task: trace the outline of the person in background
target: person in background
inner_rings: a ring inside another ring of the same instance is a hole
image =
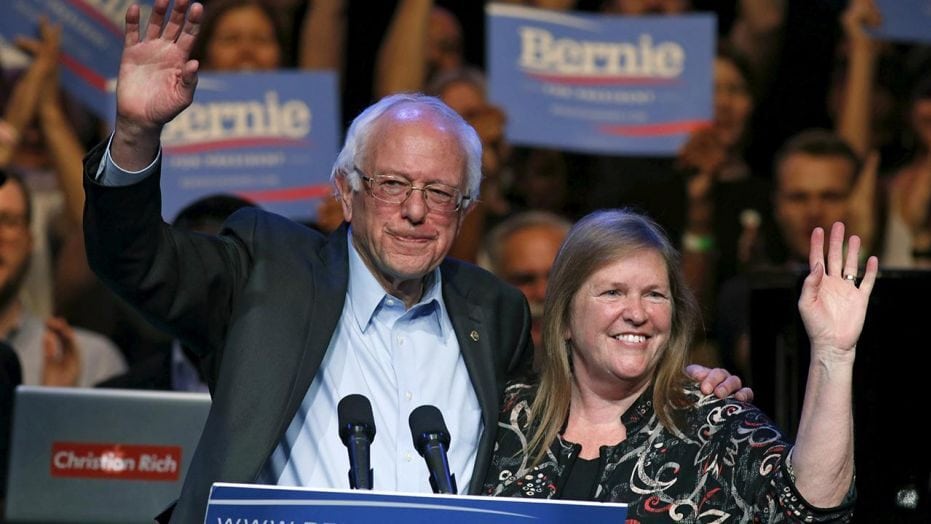
[[[544,212],[527,211],[514,215],[497,225],[484,240],[484,257],[489,270],[504,281],[518,288],[527,299],[530,306],[532,321],[531,332],[535,348],[542,348],[541,333],[544,301],[550,270],[562,243],[571,226],[571,222],[555,214]]]
[[[126,365],[121,353],[106,337],[83,329],[70,327],[63,319],[54,317],[43,320],[22,303],[19,297],[35,241],[30,229],[32,210],[27,187],[20,177],[12,173],[6,173],[6,181],[0,188],[0,339],[11,345],[17,353],[23,368],[22,383],[30,385],[73,386],[89,387],[106,378],[125,371]]]
[[[825,230],[816,227],[810,238],[809,272],[798,305],[812,347],[808,384],[796,442],[792,445],[763,413],[749,403],[705,395],[684,371],[698,306],[681,273],[678,254],[657,224],[641,214],[613,209],[587,215],[572,228],[553,266],[546,298],[543,357],[539,379],[509,384],[500,417],[496,452],[483,489],[486,495],[627,502],[629,520],[689,520],[848,522],[855,500],[852,404],[853,361],[879,262],[871,256],[858,286],[859,237],[851,236],[844,254],[844,225],[838,222],[832,226],[825,259]]]
[[[720,284],[758,261],[761,222],[771,216],[770,189],[765,179],[752,173],[745,156],[746,145],[750,142],[750,123],[755,104],[757,91],[748,60],[729,47],[719,46],[714,61],[713,121],[711,125],[692,133],[678,154],[676,168],[685,179],[686,207],[681,243],[684,273],[702,308],[703,315],[709,325],[713,325],[716,293]]]
[[[301,69],[341,71],[345,44],[344,0],[316,0],[309,2],[294,36],[287,26],[282,13],[294,14],[293,6],[277,6],[272,2],[260,0],[213,0],[206,10],[201,32],[197,35],[191,57],[200,61],[202,70],[219,72],[262,71],[297,67]],[[298,41],[296,46],[291,45],[292,38]],[[292,49],[296,49],[296,56],[292,56]]]
[[[890,182],[888,200],[889,206],[884,253],[894,257],[895,265],[902,267],[931,268],[931,75],[927,75],[919,81],[914,90],[909,108],[909,131],[914,138],[912,156],[908,163],[897,172]]]
[[[463,56],[463,31],[460,23],[450,11],[435,5],[432,0],[400,0],[378,53],[374,90],[375,96],[384,96],[399,92],[422,91],[439,76],[462,68],[466,65]]]
[[[813,129],[801,133],[789,140],[779,152],[774,164],[773,211],[772,221],[777,229],[774,242],[761,248],[767,252],[763,259],[722,284],[717,302],[716,331],[723,364],[737,370],[751,381],[750,314],[751,289],[757,276],[774,274],[792,274],[804,271],[810,231],[817,227],[826,229],[836,222],[846,222],[851,219],[851,197],[861,172],[877,168],[874,163],[863,164],[848,143],[834,133],[825,130]],[[871,243],[861,238],[862,253],[867,253]]]

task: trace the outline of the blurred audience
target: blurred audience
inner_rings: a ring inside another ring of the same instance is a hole
[[[484,266],[501,279],[519,289],[527,299],[531,310],[532,325],[531,332],[535,348],[542,348],[541,330],[542,324],[543,306],[550,270],[562,243],[571,226],[571,222],[561,216],[543,211],[527,211],[513,215],[493,228],[485,239],[481,260]]]
[[[903,267],[931,268],[931,74],[922,79],[914,90],[908,113],[909,133],[911,145],[911,155],[907,163],[896,172],[889,183],[888,205],[889,209],[885,233],[885,248],[884,255],[889,257],[889,265]]]
[[[35,241],[30,229],[32,210],[28,190],[21,177],[9,172],[6,181],[0,188],[0,337],[14,348],[22,365],[24,384],[87,387],[127,369],[124,358],[114,344],[101,335],[78,328],[72,328],[61,318],[49,318],[45,320],[26,307],[19,298]]]
[[[810,130],[801,133],[787,142],[779,153],[774,165],[773,218],[778,234],[778,244],[758,248],[768,256],[722,284],[717,304],[716,331],[723,365],[735,370],[746,380],[751,380],[749,327],[750,323],[750,297],[755,277],[773,272],[793,274],[807,271],[811,232],[815,227],[828,228],[835,222],[854,222],[851,204],[851,198],[862,171],[876,170],[875,159],[863,165],[851,146],[836,134],[825,130]],[[870,255],[869,244],[865,238],[860,251],[864,256]],[[865,217],[859,216],[855,221],[862,221]]]

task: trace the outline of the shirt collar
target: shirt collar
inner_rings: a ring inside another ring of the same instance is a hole
[[[362,259],[352,240],[352,231],[351,226],[347,233],[349,249],[349,269],[348,298],[352,305],[351,311],[360,330],[364,332],[374,316],[385,300],[391,297],[380,284]],[[440,268],[436,268],[425,277],[424,291],[420,301],[408,311],[416,310],[416,315],[421,316],[429,314],[433,315],[440,335],[444,335],[441,315],[446,315],[446,309],[442,297],[442,285]]]

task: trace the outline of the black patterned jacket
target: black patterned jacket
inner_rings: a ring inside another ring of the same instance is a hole
[[[821,510],[808,504],[797,492],[787,458],[791,445],[769,419],[754,406],[730,398],[725,400],[703,395],[697,389],[687,392],[694,400],[694,409],[687,411],[685,429],[688,435],[677,435],[662,426],[653,409],[652,390],[648,388],[622,416],[628,438],[616,446],[601,446],[598,478],[591,500],[628,503],[627,523],[667,521],[703,523],[738,522],[850,522],[855,496],[853,485],[841,506]],[[558,438],[541,464],[531,469],[527,468],[530,458],[526,446],[533,430],[526,423],[537,387],[513,382],[506,391],[499,424],[495,454],[483,490],[485,495],[558,499],[581,446]]]

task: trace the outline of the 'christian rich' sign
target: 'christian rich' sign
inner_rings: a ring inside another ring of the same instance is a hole
[[[181,208],[199,198],[219,193],[234,194],[252,200],[265,209],[296,219],[312,219],[318,199],[331,193],[328,177],[338,149],[338,100],[335,74],[328,72],[276,72],[272,73],[201,73],[193,104],[166,126],[162,135],[163,157],[162,170],[163,217],[170,222]]]
[[[710,122],[712,114],[712,68],[716,21],[713,15],[619,17],[615,16],[557,12],[500,4],[487,6],[488,36],[489,91],[491,100],[505,108],[508,115],[507,136],[512,143],[605,154],[654,155],[674,154],[692,131]]]

